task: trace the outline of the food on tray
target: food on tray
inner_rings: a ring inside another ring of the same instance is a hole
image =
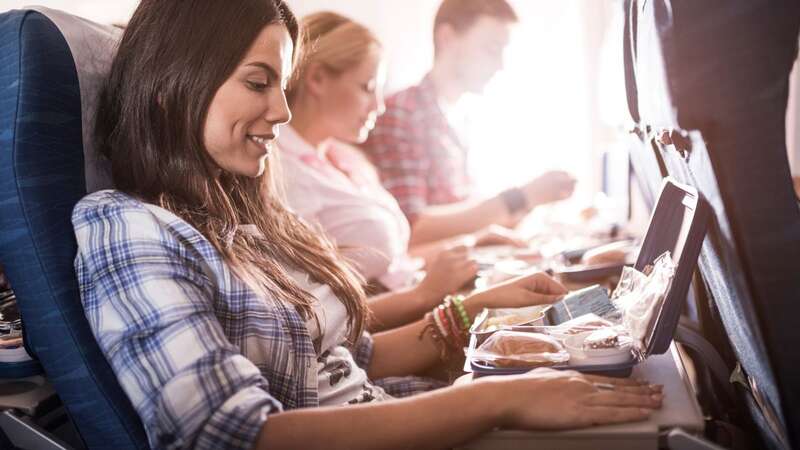
[[[591,331],[600,328],[614,326],[610,321],[603,319],[595,314],[589,313],[578,317],[569,321],[563,323],[554,330],[557,334],[572,335],[587,331]]]
[[[486,340],[476,351],[475,358],[484,360],[498,367],[535,367],[548,366],[569,360],[569,355],[558,341],[549,336],[539,333],[520,332],[503,330],[495,333]]]
[[[575,318],[556,326],[546,328],[546,333],[562,341],[572,336],[604,328],[615,327],[614,323],[600,317],[595,314],[589,313]]]
[[[665,299],[670,287],[677,267],[674,262],[670,252],[666,252],[654,260],[650,274],[639,272],[632,268],[626,268],[623,272],[619,283],[613,294],[614,303],[623,313],[621,323],[634,342],[634,347],[637,352],[645,353],[649,345],[648,338],[652,333],[664,304]]]
[[[609,326],[609,322],[605,321],[600,321],[596,322],[592,322],[580,325],[576,325],[563,330],[563,334],[568,335],[572,335],[581,333],[587,331],[595,330],[595,329],[604,327]]]
[[[526,334],[518,334],[503,336],[496,340],[492,350],[501,355],[507,356],[511,356],[519,354],[538,353],[554,353],[560,351],[559,344],[543,335],[536,333],[528,333]]]
[[[501,325],[513,325],[521,322],[525,320],[520,316],[512,314],[512,315],[503,316],[495,317],[488,318],[485,323],[485,329],[488,330],[493,328],[497,328]]]
[[[599,330],[590,331],[567,337],[563,343],[570,355],[570,365],[575,366],[596,365],[611,365],[629,362],[632,357],[631,348],[632,340],[619,328],[610,328],[606,327]]]
[[[586,350],[615,348],[619,345],[620,337],[618,332],[612,328],[602,328],[592,332],[583,340],[583,349]]]
[[[547,306],[538,305],[522,308],[511,308],[489,309],[484,313],[486,318],[476,327],[479,332],[489,332],[498,330],[506,326],[527,325],[542,320]]]

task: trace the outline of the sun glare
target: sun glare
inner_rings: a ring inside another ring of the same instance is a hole
[[[579,1],[516,3],[523,20],[516,27],[512,41],[507,50],[505,68],[486,88],[485,95],[468,99],[460,106],[466,109],[468,139],[471,145],[471,171],[481,194],[491,194],[514,184],[524,183],[542,172],[553,169],[568,170],[580,180],[585,180],[590,174],[592,163],[590,101],[587,94],[591,77],[585,67],[585,38]],[[578,194],[589,195],[593,187],[581,182]]]

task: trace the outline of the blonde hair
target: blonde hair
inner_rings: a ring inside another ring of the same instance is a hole
[[[287,99],[291,105],[302,88],[302,82],[309,67],[314,64],[320,64],[328,71],[337,75],[357,66],[364,61],[372,48],[381,48],[380,41],[367,27],[335,12],[323,11],[305,16],[300,22],[299,53],[293,74],[287,90]]]

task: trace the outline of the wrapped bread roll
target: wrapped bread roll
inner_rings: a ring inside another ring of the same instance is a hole
[[[476,353],[476,357],[488,361],[497,367],[535,367],[550,366],[558,363],[565,362],[569,359],[569,355],[558,341],[544,334],[510,331],[497,331],[481,345]]]
[[[508,356],[512,356],[520,354],[553,353],[560,351],[560,347],[556,342],[549,339],[544,335],[536,333],[506,335],[495,341],[493,351],[501,355]]]

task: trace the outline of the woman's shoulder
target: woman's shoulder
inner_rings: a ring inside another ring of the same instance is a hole
[[[72,222],[78,239],[94,234],[107,235],[111,239],[162,239],[167,223],[170,229],[176,228],[177,222],[184,222],[170,212],[153,205],[124,192],[112,189],[95,192],[86,196],[77,203],[72,214]]]
[[[124,192],[112,189],[108,189],[92,193],[82,198],[74,207],[72,217],[74,222],[81,219],[85,220],[100,219],[112,215],[123,215],[127,213],[145,210],[145,206],[142,201]]]
[[[142,201],[131,195],[122,191],[114,189],[104,189],[89,194],[85,196],[77,203],[76,208],[87,207],[97,207],[106,205],[111,206],[118,206],[129,205],[127,206],[143,205]]]

